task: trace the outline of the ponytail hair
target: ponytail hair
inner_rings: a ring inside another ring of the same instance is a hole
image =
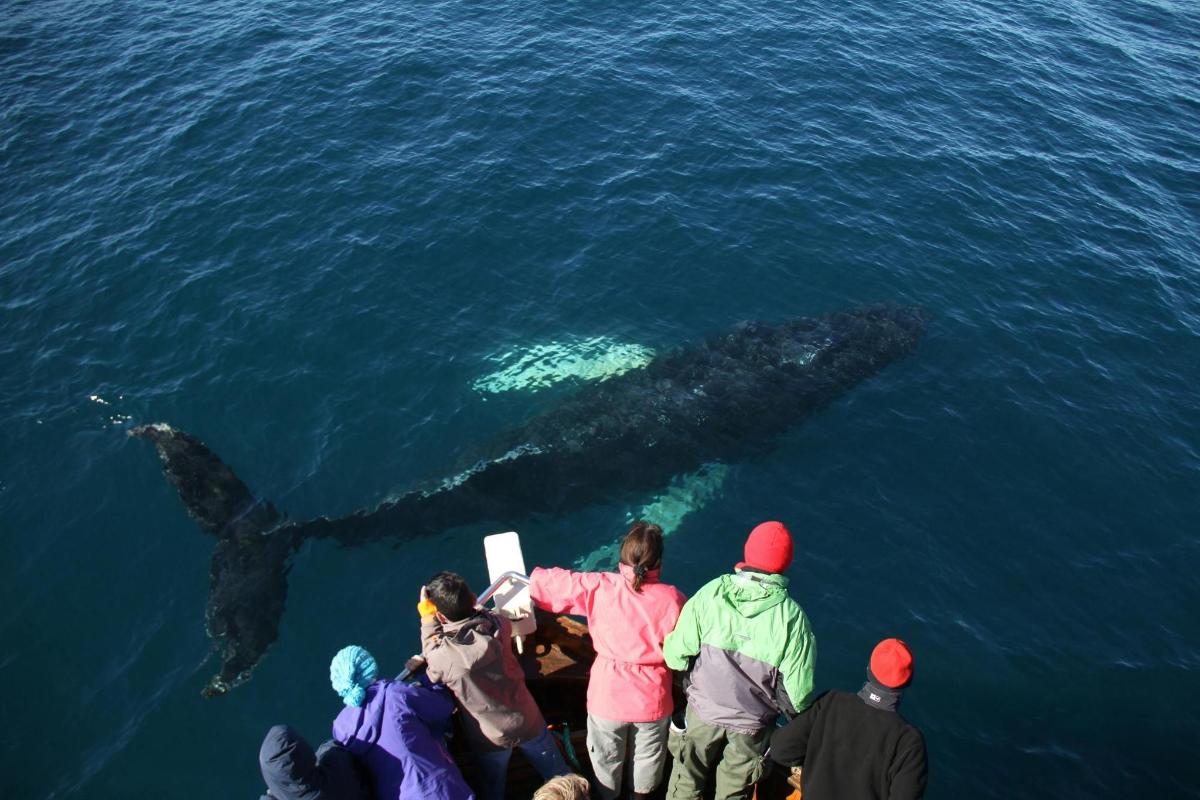
[[[631,588],[640,593],[643,582],[648,572],[661,567],[663,551],[663,541],[662,528],[657,525],[640,520],[633,523],[625,537],[620,550],[620,562],[633,568],[634,574]]]

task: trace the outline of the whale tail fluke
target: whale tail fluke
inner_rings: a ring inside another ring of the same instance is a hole
[[[235,473],[198,439],[161,422],[132,428],[128,435],[153,442],[162,461],[166,478],[176,489],[190,516],[197,522],[203,531],[218,538],[210,566],[210,591],[206,611],[206,629],[222,659],[222,667],[202,692],[206,698],[222,694],[248,679],[251,670],[278,636],[278,627],[285,605],[290,557],[302,540],[290,526],[281,525],[282,517],[270,503],[257,499]]]
[[[222,539],[234,536],[241,530],[254,529],[260,534],[279,523],[280,516],[271,504],[258,500],[236,474],[196,437],[163,423],[153,423],[132,428],[128,433],[130,437],[145,439],[153,443],[163,463],[166,477],[176,489],[188,512],[204,531]]]

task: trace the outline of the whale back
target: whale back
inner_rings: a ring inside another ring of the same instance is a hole
[[[654,358],[647,366],[584,389],[531,422],[515,437],[526,447],[543,454],[553,453],[594,479],[636,486],[663,480],[713,460],[736,460],[768,448],[784,430],[823,408],[862,381],[913,350],[926,329],[927,317],[920,308],[881,304],[824,316],[794,319],[781,324],[748,322],[693,346],[667,351]]]

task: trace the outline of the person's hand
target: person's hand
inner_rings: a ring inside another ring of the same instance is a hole
[[[429,599],[426,587],[422,586],[417,607],[418,612],[422,620],[436,616],[437,611],[435,604]]]

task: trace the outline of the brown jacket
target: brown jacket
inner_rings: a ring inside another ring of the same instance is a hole
[[[492,612],[483,610],[468,619],[443,625],[434,617],[423,617],[421,633],[428,677],[431,681],[444,683],[453,694],[464,712],[463,720],[469,739],[474,747],[485,750],[510,748],[532,740],[541,735],[547,724],[525,684],[524,673],[511,647],[511,622]]]

